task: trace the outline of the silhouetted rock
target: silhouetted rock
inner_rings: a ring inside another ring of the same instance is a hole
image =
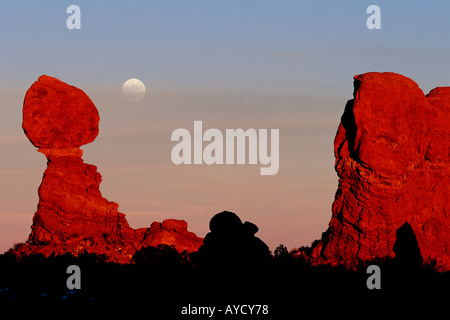
[[[198,252],[198,260],[200,264],[213,268],[224,269],[228,271],[239,270],[249,268],[260,267],[269,262],[271,257],[268,246],[261,240],[254,235],[258,230],[257,226],[249,222],[242,223],[241,219],[233,212],[224,211],[215,215],[210,222],[210,231],[206,236],[203,243]]]
[[[410,225],[406,222],[396,231],[396,241],[393,250],[395,254],[395,258],[394,261],[398,263],[398,264],[407,268],[416,268],[421,266],[423,259],[418,244],[417,239]]]
[[[415,235],[424,260],[435,260],[441,270],[450,270],[450,202],[449,191],[450,179],[450,86],[433,89],[426,97],[414,81],[398,74],[374,72],[356,76],[354,80],[354,99],[347,103],[334,143],[336,161],[335,167],[339,177],[339,185],[332,208],[332,217],[324,238],[315,245],[312,251],[312,258],[317,263],[343,264],[350,266],[375,258],[394,257],[394,246],[398,229],[407,222]]]
[[[23,109],[23,126],[25,133],[30,140],[47,158],[48,163],[39,191],[39,202],[37,211],[34,215],[32,229],[28,244],[14,251],[18,254],[41,253],[45,255],[70,253],[77,256],[80,252],[104,254],[110,261],[129,262],[136,250],[146,246],[156,246],[160,244],[175,245],[178,251],[196,251],[203,241],[187,229],[187,222],[180,220],[166,220],[162,223],[154,222],[150,228],[131,229],[123,213],[118,212],[118,204],[102,197],[99,186],[102,179],[95,166],[84,163],[81,157],[83,152],[79,147],[94,140],[98,133],[99,116],[96,107],[83,91],[49,76],[41,76],[26,93]]]

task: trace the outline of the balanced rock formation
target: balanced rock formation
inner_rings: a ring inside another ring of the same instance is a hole
[[[79,147],[93,141],[98,134],[99,114],[94,104],[84,92],[57,79],[43,75],[30,88],[26,93],[23,109],[23,128],[26,135],[34,146],[47,157],[47,165],[39,192],[39,202],[37,211],[34,216],[28,245],[20,247],[18,254],[41,253],[45,255],[69,253],[76,255],[85,251],[90,253],[105,254],[108,260],[125,263],[130,261],[135,251],[143,247],[161,244],[175,245],[178,251],[197,251],[203,240],[187,230],[187,222],[170,219],[161,223],[155,222],[149,228],[131,229],[124,215],[118,211],[118,204],[103,198],[100,192],[99,187],[102,178],[94,165],[86,164],[81,159],[83,152]]]
[[[351,267],[364,261],[382,257],[395,257],[395,246],[399,229],[407,223],[414,232],[424,262],[436,261],[439,270],[450,270],[450,123],[450,87],[437,87],[426,96],[414,81],[399,74],[375,72],[354,76],[354,98],[347,103],[334,142],[335,168],[339,177],[339,184],[332,207],[332,217],[327,230],[312,249],[312,259],[317,263],[343,264]]]

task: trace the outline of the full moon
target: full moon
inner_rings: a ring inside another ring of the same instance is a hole
[[[132,102],[138,102],[142,100],[144,98],[146,90],[145,86],[140,80],[132,78],[132,79],[127,80],[122,86],[122,90],[124,97],[128,100]]]

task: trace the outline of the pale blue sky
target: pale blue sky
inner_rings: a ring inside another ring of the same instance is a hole
[[[442,68],[449,67],[440,64],[450,49],[448,34],[450,3],[443,1],[377,1],[382,10],[382,30],[370,31],[365,27],[366,9],[374,1],[254,1],[8,1],[2,1],[0,5],[0,19],[2,48],[1,63],[3,73],[9,76],[1,78],[1,85],[18,84],[27,85],[31,78],[44,72],[57,74],[85,84],[116,84],[130,73],[163,86],[223,87],[238,88],[245,86],[253,89],[298,92],[304,83],[322,86],[340,82],[343,76],[353,76],[355,72],[377,69],[408,73],[413,77],[420,76],[427,70],[435,75],[426,79],[422,85],[433,87],[433,78],[438,83],[446,80]],[[65,26],[67,17],[66,9],[69,4],[78,4],[82,12],[82,30],[69,31]]]
[[[186,219],[192,231],[204,237],[212,214],[222,210],[230,210],[260,226],[259,236],[273,249],[281,242],[291,247],[309,244],[326,229],[338,180],[334,171],[333,140],[346,100],[352,97],[352,76],[370,71],[394,71],[412,78],[426,93],[436,86],[450,85],[449,1],[163,1],[154,1],[0,1],[0,105],[2,112],[0,122],[0,251],[6,250],[15,241],[25,241],[37,203],[37,192],[46,160],[35,151],[21,131],[21,109],[25,91],[42,73],[54,76],[85,91],[93,100],[101,114],[100,134],[94,143],[84,147],[86,162],[97,165],[103,177],[101,191],[108,200],[118,202],[133,227],[142,227],[165,218]],[[204,127],[227,128],[280,128],[280,172],[274,177],[259,177],[259,166],[172,166],[170,132],[181,127],[192,130],[193,120],[203,120]],[[146,98],[138,104],[131,104],[121,97],[121,83],[132,77],[142,79],[148,90]],[[66,9],[71,3],[81,7],[81,30],[68,30]],[[366,9],[371,3],[381,7],[381,30],[368,30]]]

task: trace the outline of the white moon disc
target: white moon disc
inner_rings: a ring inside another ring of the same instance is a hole
[[[140,80],[132,78],[132,79],[127,80],[122,86],[122,90],[124,97],[128,100],[132,102],[138,102],[142,100],[144,98],[146,90],[145,86]]]

